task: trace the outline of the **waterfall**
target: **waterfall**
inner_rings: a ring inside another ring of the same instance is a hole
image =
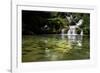
[[[70,35],[76,35],[76,25],[72,26],[69,26],[69,29],[67,34]]]
[[[83,35],[83,30],[78,26],[82,25],[83,21],[82,17],[77,23],[75,21],[75,17],[74,19],[72,14],[68,15],[70,14],[68,14],[65,16],[67,20],[69,23],[70,24],[71,24],[72,21],[73,23],[74,21],[75,25],[70,25],[69,24],[69,29],[67,34],[70,35],[77,35],[76,28],[79,28],[81,31],[80,35]],[[64,31],[62,28],[62,33],[63,35]]]
[[[69,29],[67,34],[70,35],[77,35],[76,30],[77,26],[76,25],[74,26],[69,26]],[[80,35],[83,35],[83,30],[81,28],[81,32]]]
[[[79,23],[74,23],[77,24],[72,26],[71,24],[69,27],[68,33],[66,34],[71,35],[77,35],[76,30],[76,28],[79,28],[81,31],[80,35],[83,35],[83,30],[78,26],[82,25],[83,21],[83,19],[81,19],[77,22]]]
[[[61,31],[61,38],[64,39],[65,37],[65,31],[64,27]]]
[[[65,30],[64,27],[61,31],[61,34],[64,35],[65,33],[64,34]]]
[[[82,25],[83,21],[83,19],[81,19],[78,21],[79,22],[75,24],[78,26]]]
[[[82,29],[80,35],[83,35],[83,31]]]
[[[68,39],[73,39],[71,40],[76,41],[75,38],[76,40],[76,35],[79,35],[79,34],[77,34],[77,32],[76,28],[80,29],[80,36],[81,35],[83,35],[83,30],[79,27],[82,25],[83,21],[83,19],[81,19],[76,23],[75,24],[74,19],[72,15],[68,16],[66,16],[67,21],[68,19],[69,25],[69,29],[67,33],[65,33],[66,28],[63,28],[61,31],[61,38],[64,39],[65,39],[65,35],[68,35]],[[72,21],[73,23],[74,21],[75,25],[71,24]]]

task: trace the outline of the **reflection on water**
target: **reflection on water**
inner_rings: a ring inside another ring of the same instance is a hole
[[[82,49],[82,35],[62,35],[64,36],[61,35],[62,40],[65,40],[69,42],[67,43],[71,45],[73,49]],[[46,48],[45,51],[46,56],[45,54],[46,58],[48,58],[50,60],[57,60],[62,58],[64,54],[64,53],[53,52],[53,51],[48,48]],[[73,47],[77,47],[78,48],[73,48]],[[45,41],[47,41],[46,39]],[[62,39],[62,37],[63,37],[63,38]],[[66,53],[66,50],[65,51]]]
[[[68,42],[71,43],[72,45],[75,45],[81,48],[80,49],[82,49],[81,45],[82,46],[82,37],[83,37],[82,35],[68,35]],[[78,49],[79,49],[79,48]]]
[[[27,62],[42,61],[52,61],[67,60],[76,60],[85,59],[89,59],[90,55],[89,48],[90,50],[89,43],[89,38],[88,36],[76,35],[63,35],[63,37],[62,39],[62,35],[37,35],[39,36],[35,35],[33,36],[25,36],[23,37],[22,48],[22,62]]]

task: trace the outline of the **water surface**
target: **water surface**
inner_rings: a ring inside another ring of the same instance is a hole
[[[73,35],[61,35],[55,34],[51,35],[53,34],[47,35],[47,34],[45,35],[23,35],[22,40],[22,62],[32,62],[47,61],[54,61],[67,60],[65,61],[70,60],[82,60],[89,59],[90,57],[90,47],[89,36]]]

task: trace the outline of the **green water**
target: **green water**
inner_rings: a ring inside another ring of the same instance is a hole
[[[89,59],[90,57],[90,47],[89,36],[79,36],[79,35],[77,36],[73,35],[75,36],[62,35],[64,36],[60,35],[26,35],[28,36],[24,35],[23,34],[22,41],[22,62],[32,62],[47,61],[55,61],[66,60],[64,61],[71,60],[82,60]]]

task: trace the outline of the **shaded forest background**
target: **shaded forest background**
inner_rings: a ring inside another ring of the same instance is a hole
[[[83,24],[79,27],[84,30],[83,31],[83,32],[85,35],[89,35],[90,33],[90,14],[88,13],[75,13],[61,12],[49,12],[45,11],[47,12],[41,11],[32,11],[22,10],[22,33],[23,35],[27,35],[42,34],[60,34],[62,29],[65,28],[66,28],[66,34],[68,30],[70,25],[68,22],[67,18],[66,20],[66,15],[71,14],[73,15],[73,18],[77,17],[75,20],[76,24],[78,22],[80,18],[83,19]],[[79,30],[81,29],[77,29],[77,33]]]

